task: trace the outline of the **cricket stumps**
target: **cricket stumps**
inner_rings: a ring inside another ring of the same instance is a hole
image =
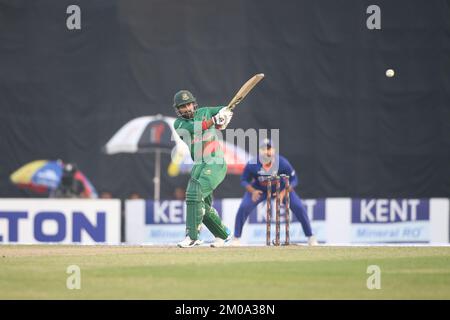
[[[283,201],[285,205],[285,238],[284,245],[290,245],[289,227],[290,229],[290,213],[289,182],[289,176],[284,174],[281,175],[267,176],[266,217],[266,245],[270,246],[272,242],[274,246],[281,246],[280,236],[281,238],[281,206],[282,202],[281,197],[281,181],[283,181],[285,186],[285,195]],[[275,185],[275,239],[271,242],[271,234],[272,212],[272,194],[273,196],[272,187],[274,183]]]

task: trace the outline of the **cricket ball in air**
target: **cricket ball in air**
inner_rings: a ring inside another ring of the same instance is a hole
[[[390,69],[386,70],[386,76],[390,78],[394,76],[395,74],[395,73],[393,69]]]

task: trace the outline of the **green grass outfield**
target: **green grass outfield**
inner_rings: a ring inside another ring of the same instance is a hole
[[[180,249],[175,247],[83,246],[38,246],[0,245],[0,299],[450,299],[450,247],[334,247],[326,246],[312,247],[300,246],[278,247],[236,247],[216,248],[200,247],[188,249]],[[81,269],[81,290],[70,290],[66,289],[67,269],[68,265],[78,265]],[[366,281],[369,276],[366,272],[369,265],[378,265],[381,269],[381,290],[367,290]]]

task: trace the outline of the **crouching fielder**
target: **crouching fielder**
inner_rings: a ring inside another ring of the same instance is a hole
[[[175,130],[189,148],[194,164],[186,191],[186,238],[178,243],[178,247],[192,247],[202,243],[198,238],[200,229],[203,223],[217,239],[211,246],[220,246],[231,239],[230,231],[222,222],[217,212],[212,206],[213,192],[226,176],[227,166],[224,160],[224,154],[220,147],[216,131],[225,129],[230,121],[233,113],[225,107],[209,107],[197,108],[196,98],[188,91],[182,90],[174,95],[174,107],[178,117],[174,123]]]
[[[317,241],[312,233],[310,222],[305,208],[300,198],[293,188],[298,184],[298,180],[294,170],[288,160],[280,155],[276,155],[276,151],[269,140],[265,140],[261,145],[259,151],[259,155],[257,163],[248,163],[245,168],[241,180],[241,184],[247,189],[237,213],[235,221],[234,240],[234,245],[239,245],[239,238],[241,237],[243,226],[249,215],[256,207],[259,203],[266,200],[267,194],[267,175],[279,175],[284,174],[289,175],[290,183],[289,190],[286,190],[283,179],[280,180],[280,186],[281,190],[280,195],[282,201],[287,191],[289,192],[290,208],[301,224],[304,232],[308,239],[308,245],[316,245]],[[272,192],[275,192],[275,183],[272,186]]]

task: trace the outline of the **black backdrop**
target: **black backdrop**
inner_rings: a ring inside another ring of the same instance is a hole
[[[23,164],[36,159],[60,158],[77,162],[99,191],[111,191],[115,197],[126,197],[133,191],[148,197],[153,195],[153,155],[121,154],[107,157],[100,149],[123,123],[135,117],[160,113],[173,116],[171,105],[174,92],[182,88],[192,90],[202,105],[225,104],[242,83],[255,73],[265,72],[266,78],[239,107],[230,127],[239,128],[280,128],[281,151],[297,169],[300,180],[299,190],[304,197],[350,196],[355,197],[415,197],[450,196],[450,2],[442,0],[375,1],[381,8],[381,30],[368,30],[366,8],[374,1],[358,0],[347,1],[201,0],[179,1],[169,0],[37,0],[0,0],[0,197],[32,195],[19,190],[9,182],[9,174]],[[162,198],[171,198],[175,186],[186,184],[188,176],[169,178],[165,171],[170,157],[163,156]],[[228,176],[214,195],[221,197],[233,197],[242,195],[238,177]],[[66,9],[71,3],[81,6],[81,30],[66,29]],[[387,78],[384,71],[389,68],[395,69],[396,77]]]

